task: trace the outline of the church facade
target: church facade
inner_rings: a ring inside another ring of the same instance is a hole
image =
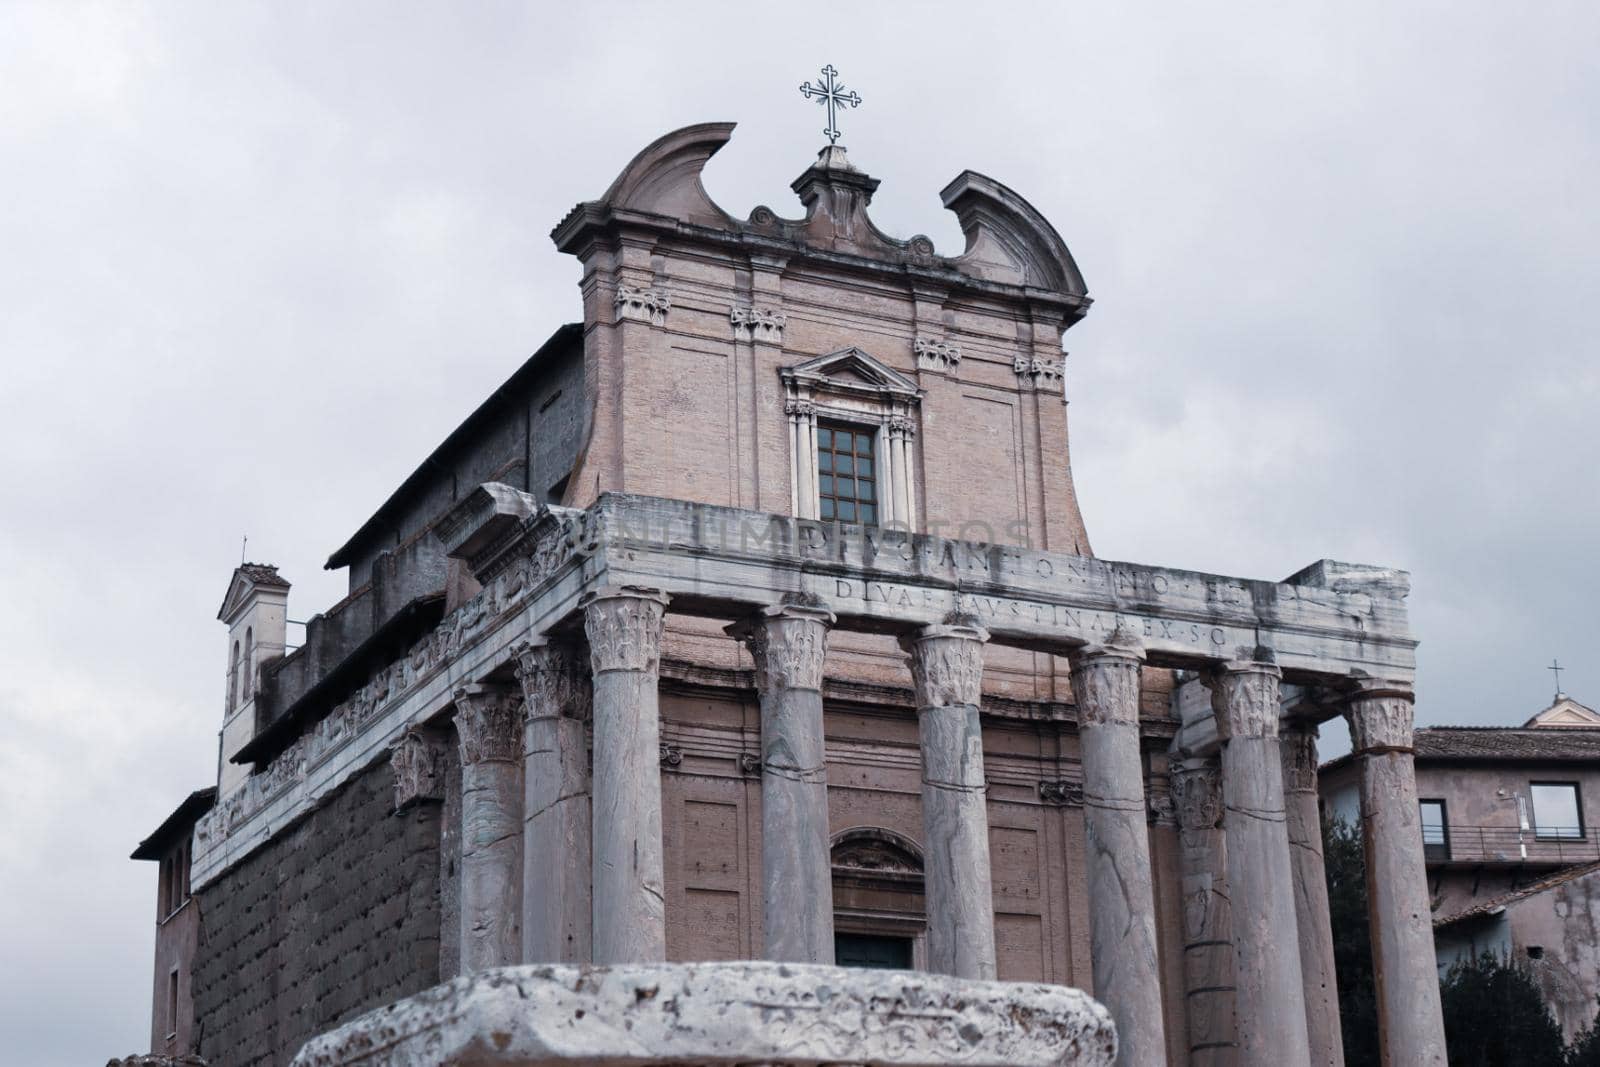
[[[554,230],[555,245],[581,263],[582,321],[562,328],[418,468],[328,562],[350,572],[348,597],[310,620],[304,646],[284,654],[288,584],[269,566],[240,567],[218,617],[229,627],[230,676],[215,793],[195,793],[135,854],[164,861],[153,1050],[227,1064],[285,1064],[306,1041],[365,1012],[458,976],[511,964],[772,959],[1078,986],[1110,1009],[1123,1064],[1342,1063],[1315,793],[1316,723],[1343,714],[1353,724],[1389,1062],[1445,1063],[1410,750],[1413,660],[1403,571],[1320,561],[1284,581],[1232,578],[1095,559],[1072,486],[1062,336],[1091,306],[1083,276],[1055,228],[1004,184],[966,171],[942,190],[967,239],[959,256],[882,234],[867,214],[877,183],[832,145],[794,183],[804,216],[790,220],[763,206],[738,220],[710,201],[699,174],[733,129],[710,123],[672,132],[640,152],[599,199],[578,205]]]

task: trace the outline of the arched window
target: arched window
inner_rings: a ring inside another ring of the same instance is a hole
[[[252,699],[254,666],[253,653],[253,628],[247,628],[243,651],[242,671],[243,670],[241,703],[247,703]]]
[[[835,953],[839,965],[913,970],[925,966],[925,931],[923,855],[918,845],[903,835],[883,827],[856,827],[839,832],[832,838],[831,855],[835,919]]]
[[[227,700],[227,709],[231,712],[235,707],[237,702],[239,681],[240,655],[241,651],[239,641],[234,641],[229,669]]]

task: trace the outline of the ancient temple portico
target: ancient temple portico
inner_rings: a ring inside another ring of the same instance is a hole
[[[1142,664],[1188,671],[1209,699],[1181,699],[1172,788],[1183,838],[1183,896],[1196,921],[1184,962],[1195,1063],[1212,1047],[1245,1063],[1332,1062],[1328,998],[1307,995],[1327,959],[1309,951],[1327,917],[1306,912],[1321,865],[1292,858],[1291,839],[1305,836],[1304,816],[1288,817],[1304,783],[1284,777],[1310,745],[1308,714],[1350,716],[1367,775],[1367,846],[1374,877],[1373,925],[1383,966],[1384,1041],[1396,1063],[1443,1062],[1436,988],[1426,947],[1427,897],[1411,827],[1397,815],[1412,795],[1407,749],[1413,659],[1400,572],[1321,562],[1284,582],[1242,580],[639,497],[608,495],[587,511],[552,509],[504,486],[486,485],[458,505],[445,532],[452,552],[470,566],[484,590],[442,625],[456,678],[400,677],[374,726],[302,754],[297,789],[243,793],[215,816],[233,825],[226,837],[200,826],[195,879],[204,881],[236,850],[453,703],[463,730],[464,807],[463,970],[507,962],[649,963],[664,959],[657,668],[664,622],[670,612],[720,619],[754,651],[762,712],[764,955],[775,960],[828,962],[832,952],[819,682],[833,632],[898,633],[911,657],[923,748],[930,969],[972,979],[994,976],[994,933],[987,886],[988,828],[982,812],[982,750],[975,737],[984,652],[1002,644],[1069,656],[1081,712],[1095,992],[1111,1005],[1122,1043],[1121,1063],[1162,1063],[1165,1056],[1138,736],[1132,725]],[[511,899],[511,870],[522,875],[520,935],[475,921],[480,901]],[[539,858],[558,844],[564,856],[592,855],[588,881]],[[592,708],[593,781],[582,762],[583,721]],[[527,709],[508,713],[509,678],[520,678]],[[508,750],[542,769],[526,781]],[[1215,890],[1225,885],[1232,915],[1220,913]]]

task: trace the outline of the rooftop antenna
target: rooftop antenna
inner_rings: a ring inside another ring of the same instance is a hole
[[[1564,695],[1561,687],[1560,678],[1560,674],[1563,669],[1560,665],[1558,659],[1553,659],[1552,664],[1548,669],[1554,673],[1555,677],[1555,699],[1560,700]]]

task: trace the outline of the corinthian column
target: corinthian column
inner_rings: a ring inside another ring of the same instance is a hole
[[[1167,1063],[1157,951],[1155,913],[1138,720],[1142,649],[1120,626],[1105,645],[1085,647],[1071,655],[1072,690],[1077,705],[1083,774],[1093,994],[1112,1011],[1119,1038],[1119,1067],[1153,1067]]]
[[[609,588],[592,595],[585,604],[585,625],[593,668],[592,950],[595,964],[664,961],[666,956],[663,875],[658,674],[660,647],[667,596],[658,592],[627,588]]]
[[[922,774],[922,800],[926,855],[925,874],[929,970],[964,978],[993,980],[996,976],[993,902],[980,713],[983,644],[989,635],[976,625],[929,625],[903,643],[909,650],[918,711]]]
[[[834,957],[828,798],[821,688],[828,629],[835,619],[831,612],[810,606],[788,605],[766,609],[753,619],[727,628],[745,643],[754,659],[761,710],[762,772],[762,887],[764,956],[769,960],[832,964]]]
[[[1290,846],[1295,903],[1311,1063],[1317,1067],[1341,1067],[1344,1063],[1328,898],[1317,787],[1317,727],[1307,722],[1287,724],[1281,739],[1287,834]]]
[[[520,922],[522,899],[522,698],[512,690],[503,686],[469,685],[455,691],[455,720],[460,742],[462,775],[462,822],[460,891],[461,935],[460,967],[463,975],[519,962],[521,945]]]
[[[1430,1067],[1447,1063],[1439,986],[1435,961],[1431,906],[1426,882],[1413,759],[1413,696],[1408,688],[1369,682],[1351,697],[1347,709],[1355,755],[1360,767],[1361,813],[1371,937],[1377,976],[1381,1052],[1385,1067]]]
[[[1208,680],[1220,738],[1228,876],[1231,899],[1238,902],[1233,927],[1235,953],[1236,1017],[1240,1067],[1269,1067],[1310,1062],[1303,983],[1284,807],[1282,767],[1278,738],[1280,671],[1266,663],[1224,665]]]
[[[1216,757],[1187,759],[1174,764],[1170,772],[1171,788],[1179,829],[1185,992],[1190,1067],[1224,1067],[1233,1063],[1235,1052],[1234,966],[1231,911],[1226,870],[1226,844],[1222,825],[1223,805],[1220,768]]]
[[[576,648],[540,641],[516,650],[516,671],[526,702],[526,720],[523,737],[525,772],[523,843],[524,855],[523,963],[591,961],[591,793],[587,730],[591,714],[591,693],[587,667]]]

